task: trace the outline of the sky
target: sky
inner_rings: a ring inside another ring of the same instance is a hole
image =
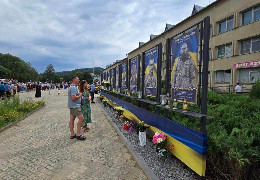
[[[44,72],[48,64],[53,64],[56,72],[71,70],[77,68],[81,68],[96,67],[103,67],[114,62],[125,58],[127,53],[137,48],[139,42],[146,42],[150,39],[150,34],[159,34],[163,32],[166,24],[176,24],[191,15],[194,4],[202,6],[206,6],[214,1],[204,0],[0,0],[0,53],[9,53],[31,63],[32,66],[40,73]]]

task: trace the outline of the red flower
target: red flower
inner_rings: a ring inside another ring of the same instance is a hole
[[[172,145],[168,148],[171,150],[175,149],[174,148],[174,146]]]

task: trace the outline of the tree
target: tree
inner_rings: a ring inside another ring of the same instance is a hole
[[[46,69],[44,73],[44,78],[47,79],[48,82],[54,82],[55,70],[52,64],[49,64]]]
[[[30,63],[27,63],[18,57],[14,56],[13,56],[10,54],[1,54],[0,52],[0,74],[1,78],[15,79],[21,82],[30,81],[30,80],[34,81],[38,79],[38,72],[32,67]]]

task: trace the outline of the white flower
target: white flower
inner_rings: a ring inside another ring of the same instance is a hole
[[[163,140],[162,138],[158,138],[157,141],[158,144],[164,141]]]
[[[157,136],[161,133],[156,132],[155,131],[155,136]]]

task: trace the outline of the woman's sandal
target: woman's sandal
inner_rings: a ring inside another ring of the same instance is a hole
[[[76,139],[81,140],[85,140],[87,138],[85,136],[79,135],[81,136],[76,136]]]
[[[76,138],[76,133],[74,136],[70,136],[70,139],[72,139]]]

